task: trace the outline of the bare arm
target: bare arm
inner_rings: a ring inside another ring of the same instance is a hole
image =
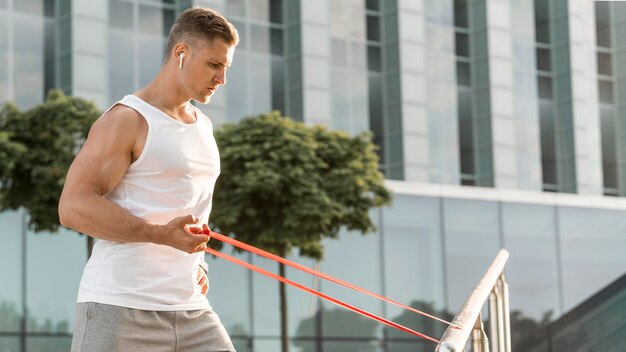
[[[123,242],[149,242],[167,245],[189,253],[203,250],[207,239],[205,235],[192,233],[184,226],[197,223],[197,219],[191,215],[176,218],[164,225],[152,224],[141,218],[134,216],[103,196],[117,186],[128,169],[133,159],[143,148],[143,142],[147,133],[147,123],[134,110],[123,106],[117,106],[95,122],[83,147],[73,162],[69,170],[59,204],[59,217],[62,225],[100,239]]]

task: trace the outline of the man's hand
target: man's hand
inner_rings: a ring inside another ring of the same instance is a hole
[[[160,241],[157,242],[189,253],[200,252],[204,251],[209,237],[203,233],[203,228],[207,226],[205,223],[203,227],[197,226],[198,219],[194,216],[189,215],[176,218],[161,227],[161,231],[159,235]]]
[[[207,275],[204,270],[200,267],[198,267],[197,276],[197,284],[201,287],[201,291],[204,296],[208,291],[208,279]]]

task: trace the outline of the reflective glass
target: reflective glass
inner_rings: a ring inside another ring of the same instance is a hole
[[[264,113],[270,111],[272,107],[272,86],[271,57],[264,55],[251,55],[251,66],[257,69],[252,70],[250,79],[251,85],[255,88],[251,90],[252,99],[251,114]]]
[[[212,307],[218,314],[223,325],[231,336],[236,336],[247,335],[251,333],[250,318],[250,283],[253,273],[242,267],[224,260],[212,256],[207,254],[204,258],[209,265],[209,289],[207,296]],[[249,255],[244,253],[233,253],[229,250],[226,250],[226,254],[233,256],[241,260],[249,261]]]
[[[367,17],[367,39],[369,40],[376,41],[380,41],[380,20],[379,16],[375,16],[369,15]]]
[[[332,48],[332,56],[333,64],[339,66],[348,66],[348,42],[345,40],[333,38],[331,42]]]
[[[380,233],[372,233],[364,235],[354,232],[341,231],[337,240],[323,240],[325,248],[324,259],[321,265],[321,271],[325,273],[377,293],[381,293],[381,272]],[[377,323],[364,317],[328,302],[323,302],[322,319],[322,336],[375,337]],[[378,315],[382,314],[382,304],[379,300],[344,287],[324,281],[321,286],[324,293]],[[378,223],[378,217],[375,212],[370,212],[370,217],[374,223]],[[346,255],[351,259],[346,263]]]
[[[594,2],[595,8],[596,32],[596,41],[598,46],[605,47],[611,47],[611,11],[610,7],[611,5],[609,2],[597,1]]]
[[[565,311],[569,310],[626,272],[626,257],[623,252],[626,247],[626,218],[623,211],[566,207],[559,207],[560,244],[563,271],[562,275],[564,302]]]
[[[286,114],[285,97],[285,78],[286,64],[284,58],[278,58],[274,57],[272,60],[271,80],[272,84],[271,92],[272,98],[272,110],[276,110],[280,111],[283,115]]]
[[[270,16],[269,12],[270,8],[269,0],[252,0],[248,2],[250,18],[256,20],[265,22],[269,22]]]
[[[226,13],[227,17],[230,16],[241,17],[245,17],[245,0],[230,0],[225,2],[226,4]]]
[[[470,71],[470,63],[466,62],[457,61],[456,65],[457,69],[457,84],[459,85],[468,87],[471,86]]]
[[[139,31],[145,34],[162,35],[164,26],[163,19],[163,10],[159,7],[143,5],[139,5]]]
[[[165,46],[164,39],[160,36],[149,36],[141,35],[139,38],[139,85],[144,86],[151,82],[154,79],[160,68],[164,59]]]
[[[447,289],[447,305],[454,312],[465,301],[467,294],[476,286],[501,247],[498,231],[499,224],[497,204],[492,202],[445,198],[444,203],[444,220],[445,254]]]
[[[133,5],[132,3],[115,0],[111,0],[109,3],[109,22],[112,28],[116,28],[128,30],[133,30]]]
[[[552,78],[550,77],[538,76],[538,92],[539,98],[544,99],[553,99]]]
[[[502,223],[504,239],[504,245],[510,253],[510,258],[506,265],[507,281],[511,290],[516,295],[511,295],[510,304],[510,311],[517,311],[538,323],[546,316],[556,317],[560,312],[559,303],[559,294],[556,249],[556,215],[554,207],[550,206],[502,203]],[[524,326],[517,326],[518,333],[528,335],[533,331],[524,331]]]
[[[252,289],[253,295],[254,331],[255,335],[266,336],[280,336],[279,282],[254,272]],[[287,285],[286,292],[287,297],[288,329],[289,336],[298,337],[309,337],[315,335],[315,328],[314,317],[319,308],[317,297],[298,289]],[[286,278],[319,290],[320,285],[319,280],[304,272],[286,267]],[[252,262],[253,264],[271,272],[278,273],[278,263],[255,255]],[[316,268],[313,260],[297,256],[288,256],[288,259],[309,267]]]
[[[44,20],[39,16],[35,16],[19,13],[14,13],[13,23],[14,75],[14,90],[15,102],[17,106],[23,109],[29,108],[43,101],[44,85]]]
[[[454,0],[454,23],[456,27],[467,28],[468,26],[468,0]]]
[[[270,22],[275,23],[282,23],[283,21],[283,7],[282,9],[283,3],[282,5],[283,0],[270,0]]]
[[[376,352],[380,350],[377,349],[378,341],[375,341],[363,339],[364,340],[350,341],[323,341],[323,351],[342,352],[352,352],[356,351],[363,352]],[[308,352],[315,352],[315,350],[305,350]]]
[[[283,30],[273,28],[269,31],[271,31],[271,38],[270,36],[271,44],[271,54],[274,55],[281,56],[284,54],[283,41]]]
[[[597,55],[597,70],[599,74],[604,75],[609,75],[609,77],[612,73],[611,61],[611,55],[610,53],[606,53],[598,52]]]
[[[134,43],[133,38],[124,31],[114,30],[109,30],[110,41],[116,44],[109,47],[109,54],[110,66],[109,73],[110,95],[111,103],[116,102],[124,96],[131,93],[135,90],[134,75],[133,55],[129,56],[134,50]]]
[[[19,0],[17,1],[13,1],[13,7],[15,11],[23,12],[29,14],[43,16],[44,12],[44,3],[43,5],[44,0]]]
[[[7,352],[21,352],[21,348],[20,339],[19,337],[14,337],[0,336],[0,351]]]
[[[227,79],[227,83],[224,87],[226,91],[226,102],[227,116],[228,121],[235,122],[239,120],[248,114],[248,84],[247,80],[248,74],[247,66],[248,56],[245,51],[240,51],[236,55],[228,72]]]
[[[374,46],[368,46],[368,52],[367,56],[368,66],[368,70],[371,71],[380,72],[382,64],[381,51],[380,47]]]
[[[544,43],[550,43],[550,22],[549,5],[549,1],[543,0],[534,0],[535,22],[535,29],[536,41]]]
[[[8,24],[6,12],[0,10],[0,104],[2,104],[8,99],[9,93],[8,70],[8,39],[6,33],[8,33]]]
[[[544,48],[537,48],[536,52],[537,58],[536,56],[537,62],[537,69],[541,71],[551,71],[551,58],[550,49]]]
[[[383,211],[384,239],[385,286],[388,297],[405,304],[437,316],[441,315],[445,305],[443,261],[441,218],[439,199],[435,198],[395,195],[393,207]],[[411,312],[406,311],[394,305],[386,304],[387,318],[428,335],[438,335],[443,333],[440,324]],[[388,331],[390,337],[409,337],[405,333],[392,329]]]
[[[250,30],[251,28],[251,47],[253,51],[264,53],[270,53],[270,30],[268,27],[256,25],[251,25]]]
[[[28,292],[27,301],[29,316],[28,328],[29,332],[51,333],[71,333],[73,323],[76,301],[76,294],[82,274],[84,265],[87,260],[86,237],[69,230],[63,228],[57,233],[27,233],[27,251],[27,282]],[[53,340],[61,346],[65,346],[62,341]]]
[[[413,341],[389,341],[387,344],[388,348],[387,349],[388,352],[430,352],[434,350],[434,346],[431,342],[421,339]],[[440,338],[440,336],[432,336],[436,338]]]
[[[27,337],[26,343],[29,352],[65,352],[69,351],[71,347],[72,337],[60,336],[45,336],[39,337]]]
[[[20,320],[22,316],[22,301],[21,297],[22,291],[22,225],[23,221],[21,212],[7,211],[0,214],[0,223],[2,226],[2,244],[0,247],[0,265],[3,269],[0,275],[0,280],[2,283],[2,289],[0,289],[0,332],[20,331]]]
[[[618,173],[617,166],[616,123],[613,108],[604,106],[600,108],[601,122],[601,137],[602,155],[604,187],[618,189],[618,182],[617,177]]]
[[[612,81],[602,80],[598,80],[598,89],[599,99],[601,103],[608,103],[610,104],[614,102],[613,84]]]
[[[469,44],[469,37],[467,33],[460,33],[458,32],[455,34],[456,38],[455,43],[456,51],[456,55],[459,56],[465,57],[469,57],[470,53]]]

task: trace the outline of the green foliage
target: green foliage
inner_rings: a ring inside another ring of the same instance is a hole
[[[1,210],[24,208],[30,213],[29,227],[36,231],[56,231],[59,226],[57,207],[67,171],[76,154],[82,145],[92,124],[100,114],[94,104],[83,99],[65,96],[61,91],[51,91],[44,103],[26,111],[20,111],[12,104],[6,104],[0,112],[0,143],[0,156],[13,155],[12,162],[1,161],[0,165],[1,179],[0,199]]]
[[[342,227],[366,233],[375,230],[368,213],[370,208],[390,203],[390,193],[384,186],[384,177],[378,170],[376,147],[371,141],[371,134],[365,133],[352,137],[342,132],[330,131],[323,127],[309,127],[273,112],[244,120],[237,124],[226,125],[215,133],[221,155],[221,175],[216,186],[211,219],[222,233],[235,235],[238,239],[277,254],[283,249],[287,253],[294,248],[298,248],[301,255],[317,259],[323,256],[322,238],[326,237],[335,238]],[[219,241],[210,241],[211,245],[219,247]]]

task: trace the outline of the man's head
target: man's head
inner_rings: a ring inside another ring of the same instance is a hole
[[[193,99],[201,103],[207,103],[218,86],[226,83],[225,72],[231,64],[235,46],[238,44],[239,38],[238,32],[232,24],[217,12],[207,8],[192,8],[181,13],[170,31],[166,53],[165,64],[176,68],[180,88]]]

